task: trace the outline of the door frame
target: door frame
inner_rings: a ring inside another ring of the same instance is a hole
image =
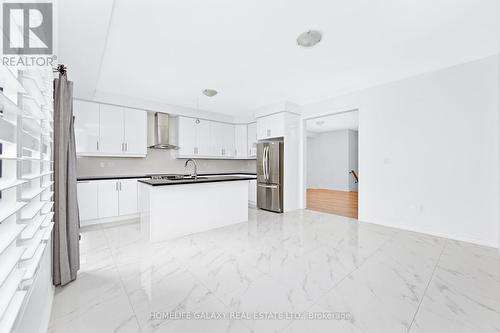
[[[350,109],[334,112],[329,112],[321,113],[310,116],[302,117],[300,124],[300,134],[301,138],[300,143],[300,153],[301,155],[300,160],[300,175],[301,173],[300,182],[300,200],[301,208],[304,209],[307,207],[307,121],[324,117],[329,116],[345,114],[345,113],[358,112],[358,123],[360,116],[360,108],[352,108]],[[358,171],[361,170],[361,158],[360,141],[361,137],[359,135],[361,133],[360,128],[360,124],[358,124],[358,167]],[[362,186],[358,182],[358,219],[359,219],[361,208],[361,202],[359,194]]]

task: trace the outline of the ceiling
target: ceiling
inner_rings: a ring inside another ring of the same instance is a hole
[[[258,107],[286,100],[299,104],[305,104],[346,92],[481,58],[500,52],[500,1],[496,0],[285,0],[264,1],[204,0],[141,0],[65,0],[59,2],[59,60],[68,66],[71,78],[75,83],[75,97],[93,99],[96,93],[118,95],[235,115],[247,114]],[[298,48],[295,38],[307,29],[317,29],[323,33],[323,40],[313,48]],[[217,89],[220,93],[211,99],[200,93],[205,88]]]
[[[332,131],[349,129],[354,130],[358,130],[359,126],[358,118],[359,119],[358,111],[352,111],[311,119],[306,121],[306,128],[308,132],[319,133]]]

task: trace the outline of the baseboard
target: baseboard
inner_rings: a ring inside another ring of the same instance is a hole
[[[50,322],[51,314],[52,307],[55,294],[55,287],[51,286],[52,291],[49,296],[47,300],[46,306],[43,313],[42,317],[42,321],[40,324],[40,328],[39,333],[47,333],[48,331],[49,326]]]
[[[82,232],[96,230],[100,230],[104,228],[111,228],[119,226],[124,225],[139,223],[140,221],[138,216],[126,219],[117,220],[105,222],[100,223],[81,227],[80,230]]]
[[[132,214],[128,215],[124,215],[105,218],[96,219],[81,221],[81,228],[86,228],[91,226],[117,222],[125,221],[135,219],[137,219],[141,216],[138,214]]]
[[[357,219],[361,222],[370,223],[402,230],[420,233],[432,236],[438,237],[470,243],[483,246],[495,248],[500,250],[499,244],[494,242],[489,241],[466,236],[452,234],[436,232],[432,231],[415,228],[404,228],[398,225],[387,223],[378,223],[378,222],[366,219],[359,218]]]
[[[46,333],[49,327],[53,300],[55,291],[52,281],[52,248],[51,241],[49,241],[35,277],[27,295],[22,309],[19,314],[12,332],[19,333]]]

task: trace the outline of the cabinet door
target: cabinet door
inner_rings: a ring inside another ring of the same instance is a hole
[[[256,156],[257,134],[257,130],[256,123],[251,123],[247,125],[247,155],[250,157],[254,157]]]
[[[260,140],[266,139],[268,138],[267,134],[268,128],[268,122],[267,117],[260,117],[262,118],[258,118],[256,124],[257,135],[257,139]]]
[[[248,199],[250,207],[251,206],[255,206],[257,201],[257,185],[256,180],[250,180],[249,183],[249,191],[248,193],[249,199]]]
[[[76,153],[86,155],[98,153],[99,129],[99,104],[95,103],[74,100],[75,133],[76,149]]]
[[[236,157],[243,158],[247,156],[247,125],[235,125],[234,129],[235,155]]]
[[[93,220],[98,219],[98,181],[84,181],[80,182],[77,182],[77,190],[78,206],[81,225],[82,226],[98,223],[97,221],[87,222],[85,221],[89,220]]]
[[[266,123],[267,124],[266,133],[267,138],[271,138],[282,137],[284,136],[285,118],[285,113],[281,112],[281,113],[274,114],[266,117],[267,118]]]
[[[284,112],[278,113],[263,117],[257,119],[257,139],[259,140],[280,137],[284,137],[284,129],[285,123]]]
[[[123,142],[124,144],[123,131],[123,109],[119,107],[101,104],[100,107],[100,134],[99,151],[105,154],[117,154],[121,155],[124,151]]]
[[[119,215],[127,215],[134,214],[138,213],[138,184],[136,179],[123,179],[119,181],[118,187],[119,191],[118,197],[119,195]]]
[[[99,197],[98,206],[98,217],[100,218],[113,217],[118,216],[119,210],[119,202],[118,187],[119,185],[117,180],[103,180],[98,182],[98,199]]]
[[[224,132],[223,124],[219,122],[211,122],[211,133],[210,137],[211,155],[215,157],[222,157],[223,155],[223,149],[224,135],[223,130]]]
[[[227,157],[230,158],[234,156],[235,154],[235,130],[234,125],[225,123],[222,123],[222,153],[223,157]]]
[[[195,124],[196,142],[195,146],[197,151],[197,155],[202,156],[211,156],[211,146],[210,142],[211,132],[211,121],[200,119],[194,119]]]
[[[196,138],[196,132],[195,121],[191,118],[182,117],[178,117],[178,144],[179,146],[178,155],[185,156],[193,156],[197,154],[198,150],[195,146]]]
[[[125,108],[123,110],[123,119],[124,129],[123,134],[124,140],[124,150],[125,154],[130,155],[147,155],[147,112],[145,111]]]

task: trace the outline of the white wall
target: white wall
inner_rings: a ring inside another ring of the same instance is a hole
[[[499,91],[499,55],[491,57],[372,88],[302,107],[304,118],[359,108],[359,170],[360,176],[359,219],[365,221],[498,247],[499,223]]]
[[[359,178],[358,159],[358,131],[348,130],[349,150],[349,171],[354,170]],[[353,175],[349,174],[349,191],[358,192],[358,184],[355,180]]]
[[[307,163],[307,187],[311,188],[328,189],[342,191],[349,191],[349,130],[340,130],[334,131],[318,133],[313,136],[308,136],[307,149],[308,158]]]
[[[285,112],[284,117],[285,122],[284,145],[284,165],[283,176],[284,180],[283,191],[283,206],[284,212],[295,210],[301,208],[300,196],[301,190],[301,183],[297,180],[300,176],[301,159],[300,158],[300,115],[293,113]]]
[[[500,54],[498,57],[498,84],[497,89],[498,87],[498,113],[500,114]],[[498,248],[500,254],[500,205],[498,205],[498,234]],[[500,177],[499,175],[498,179],[499,197],[500,195]],[[498,153],[499,159],[499,166],[500,164],[500,141],[498,146],[499,150],[499,155]],[[498,125],[500,129],[500,116],[499,117],[498,119],[499,121]],[[500,137],[499,135],[499,141]]]
[[[52,283],[52,241],[48,241],[47,245],[38,269],[38,272],[23,309],[16,321],[16,323],[12,330],[13,333],[45,333],[48,329],[55,289]]]

